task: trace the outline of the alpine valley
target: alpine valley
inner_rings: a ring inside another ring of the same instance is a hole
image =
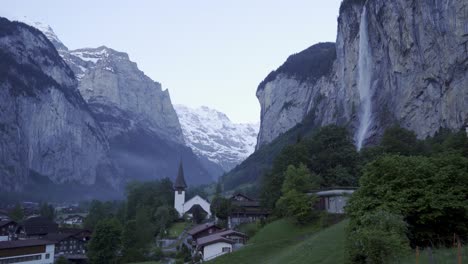
[[[179,122],[179,118],[171,102],[168,90],[163,90],[161,84],[152,80],[142,72],[126,53],[104,47],[70,50],[64,45],[49,26],[36,22],[12,22],[2,17],[0,21],[1,88],[0,117],[0,190],[15,192],[15,197],[28,188],[27,198],[43,198],[39,193],[46,188],[48,199],[60,198],[66,193],[68,198],[106,198],[119,197],[126,183],[133,180],[142,181],[166,177],[175,177],[180,159],[185,165],[187,182],[194,186],[212,182],[223,173],[237,164],[253,152],[257,131],[254,126],[232,124],[226,116],[219,112],[208,120],[183,111],[184,107],[179,107],[183,126]],[[197,135],[207,128],[211,133],[207,145],[203,146]],[[239,138],[249,138],[245,145]]]

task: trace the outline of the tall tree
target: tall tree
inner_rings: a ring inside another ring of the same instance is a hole
[[[14,221],[18,222],[24,219],[24,213],[23,209],[19,203],[18,202],[10,213],[10,218]]]
[[[54,220],[55,216],[55,210],[53,206],[47,203],[41,203],[40,206],[40,211],[39,211],[41,216],[48,218],[50,220]]]
[[[88,247],[88,251],[87,255],[91,263],[112,263],[110,264],[118,263],[118,254],[121,248],[121,235],[122,229],[118,220],[114,219],[108,219],[98,222],[93,233],[92,238],[90,242]]]

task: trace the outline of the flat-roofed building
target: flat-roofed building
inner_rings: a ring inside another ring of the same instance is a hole
[[[29,240],[22,240],[6,241],[0,242],[0,264],[18,263],[33,264],[54,264],[54,243],[49,241],[41,240],[31,239]]]

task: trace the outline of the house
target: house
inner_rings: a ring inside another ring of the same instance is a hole
[[[50,233],[41,238],[54,243],[55,247],[55,258],[58,258],[60,256],[64,256],[68,259],[68,256],[73,256],[82,255],[85,259],[86,250],[85,246],[86,242],[76,237],[72,234],[62,233]]]
[[[45,217],[39,216],[35,216],[37,217],[32,217],[25,220],[20,224],[16,231],[19,239],[30,239],[34,238],[38,239],[50,233],[58,233],[58,224],[49,219]]]
[[[203,261],[211,260],[217,257],[231,252],[244,245],[247,238],[245,234],[232,230],[226,230],[224,231],[218,232],[208,236],[201,237],[196,240],[196,250],[202,257]]]
[[[10,220],[9,213],[7,210],[0,209],[0,221],[6,220]]]
[[[0,263],[14,263],[37,264],[54,264],[54,244],[51,242],[43,240],[30,239],[28,240],[22,240],[6,241],[0,242]]]
[[[75,228],[59,228],[59,233],[64,234],[70,234],[85,242],[88,242],[91,238],[92,233],[91,231],[87,229]]]
[[[198,195],[195,196],[189,200],[185,202],[185,192],[187,185],[185,181],[183,167],[182,162],[180,162],[179,167],[178,173],[173,187],[175,192],[174,207],[181,217],[186,213],[191,210],[192,206],[199,205],[207,214],[207,218],[210,218],[211,214],[210,207],[210,203]]]
[[[258,220],[264,219],[269,216],[269,211],[261,207],[260,202],[240,193],[237,193],[230,198],[232,209],[230,214],[228,217],[228,228],[234,228],[239,225],[245,223],[249,223],[254,222]]]
[[[314,192],[317,197],[318,197],[318,201],[314,208],[321,210],[325,210],[329,213],[338,214],[343,214],[345,213],[344,209],[346,205],[349,198],[356,189],[357,188],[341,188],[339,189],[334,189],[322,190]]]
[[[69,215],[63,219],[62,223],[68,225],[82,225],[84,221],[84,217],[80,215],[76,214],[74,215]]]
[[[0,220],[0,241],[7,241],[14,240],[15,236],[15,232],[18,225],[15,221],[9,220]]]
[[[192,238],[194,242],[198,239],[202,237],[207,236],[213,234],[222,230],[222,228],[214,223],[204,223],[206,224],[197,225],[187,232]]]

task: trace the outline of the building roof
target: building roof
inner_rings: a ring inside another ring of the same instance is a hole
[[[215,233],[211,235],[207,236],[197,239],[197,246],[201,247],[219,242],[225,242],[230,244],[234,244],[236,242],[232,240],[225,237],[227,236],[234,235],[235,235],[243,237],[248,237],[244,234],[230,229],[229,230],[225,230],[220,232]]]
[[[198,225],[193,228],[187,232],[189,235],[193,235],[192,236],[204,231],[212,227],[217,227],[215,228],[222,229],[214,223],[206,223],[204,224]]]
[[[212,235],[218,235],[223,237],[231,235],[235,235],[243,237],[247,237],[247,235],[243,233],[230,229],[222,231],[221,231],[214,234]]]
[[[197,239],[197,246],[201,247],[212,244],[220,242],[225,242],[230,244],[234,244],[236,243],[232,240],[215,234],[207,236]]]
[[[187,187],[184,176],[183,165],[181,160],[180,162],[178,172],[176,179],[174,183],[174,188],[177,189],[186,189]]]
[[[75,239],[77,239],[73,234],[67,233],[50,233],[41,238],[44,240],[50,241],[54,243],[56,243],[62,241],[71,237]]]
[[[241,199],[245,199],[244,202],[245,200],[248,201],[253,201],[255,200],[241,193],[237,193],[233,195],[230,198],[230,200],[235,201],[242,201]],[[240,199],[238,197],[242,198]]]
[[[21,226],[24,230],[24,231],[28,236],[33,235],[43,235],[49,233],[57,233],[58,229],[58,224],[57,224],[49,219],[48,218],[39,216],[40,217],[32,217],[28,219],[24,220]]]
[[[332,189],[334,190],[329,190],[319,191],[315,193],[317,196],[322,197],[337,196],[350,195],[354,193],[354,190],[340,189]]]
[[[59,233],[69,234],[76,235],[87,232],[88,233],[92,233],[91,230],[78,228],[59,228]]]
[[[0,242],[0,249],[5,249],[16,248],[27,247],[44,245],[48,245],[53,244],[53,242],[44,240],[30,239],[26,240],[20,240],[6,241]]]
[[[2,227],[11,223],[17,224],[15,221],[11,220],[4,220],[0,221],[0,227]]]

